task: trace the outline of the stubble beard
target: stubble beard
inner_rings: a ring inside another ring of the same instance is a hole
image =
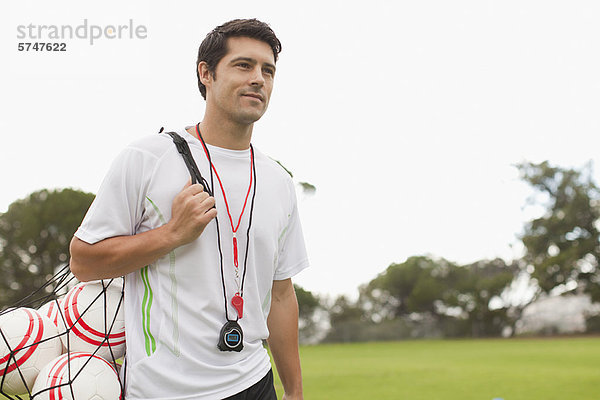
[[[268,104],[265,105],[262,111],[254,111],[253,109],[247,110],[243,109],[248,107],[243,107],[239,106],[237,110],[231,113],[230,118],[238,124],[243,125],[250,125],[261,119],[266,112]]]

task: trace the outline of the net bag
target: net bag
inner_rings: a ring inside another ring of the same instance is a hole
[[[19,399],[56,400],[61,399],[84,400],[115,400],[124,398],[125,371],[119,375],[125,352],[125,339],[123,309],[123,278],[79,283],[70,272],[69,266],[65,265],[40,288],[10,307],[0,311],[0,399]]]

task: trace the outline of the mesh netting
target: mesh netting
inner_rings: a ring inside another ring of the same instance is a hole
[[[30,399],[43,400],[63,399],[83,400],[91,398],[109,400],[124,398],[124,387],[125,373],[119,374],[125,351],[125,339],[123,313],[123,278],[81,283],[70,273],[69,265],[65,265],[41,287],[12,306],[0,312],[0,399]]]

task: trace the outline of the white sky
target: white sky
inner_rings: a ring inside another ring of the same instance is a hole
[[[197,47],[210,29],[232,18],[256,17],[269,23],[284,43],[269,112],[255,125],[254,144],[292,170],[297,180],[313,183],[318,189],[313,197],[298,196],[312,267],[298,276],[295,282],[319,294],[355,294],[357,286],[369,281],[391,264],[419,254],[431,254],[461,263],[499,256],[509,258],[519,254],[518,234],[534,210],[523,209],[530,189],[519,181],[514,164],[526,160],[578,167],[593,159],[597,178],[600,172],[600,1],[307,1],[288,3],[273,1],[76,1],[8,0],[0,4],[0,166],[2,182],[0,213],[12,202],[42,188],[72,187],[95,193],[112,159],[126,144],[142,136],[156,133],[159,127],[175,128],[201,120],[203,107],[194,72]],[[31,40],[17,38],[17,25],[82,25],[86,18],[89,25],[145,25],[147,39],[98,39],[92,46],[85,39],[66,39],[67,52],[17,52],[18,43]]]

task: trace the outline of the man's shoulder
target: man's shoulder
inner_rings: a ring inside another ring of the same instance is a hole
[[[277,179],[279,179],[285,182],[291,183],[293,176],[291,172],[286,168],[282,162],[263,153],[259,149],[254,149],[255,153],[255,157],[258,164],[262,165],[271,174]]]
[[[163,131],[163,133],[143,136],[131,142],[126,146],[125,150],[128,151],[138,152],[157,159],[161,158],[166,154],[176,149],[176,148],[171,137]]]

